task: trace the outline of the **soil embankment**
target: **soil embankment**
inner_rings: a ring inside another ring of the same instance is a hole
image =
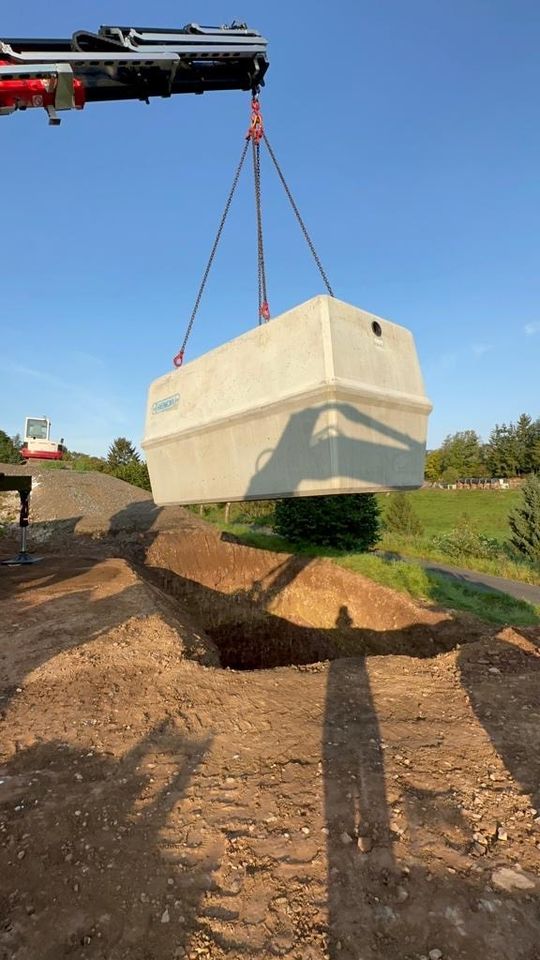
[[[170,960],[181,957],[335,960],[418,960],[422,957],[475,960],[479,953],[514,960],[538,958],[538,915],[540,891],[540,661],[537,630],[495,629],[419,604],[324,561],[255,551],[225,540],[184,510],[158,511],[144,494],[106,476],[42,472],[33,499],[42,563],[29,568],[0,568],[0,824],[0,957],[18,960]]]

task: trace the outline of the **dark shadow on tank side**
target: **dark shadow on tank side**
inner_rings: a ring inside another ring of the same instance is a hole
[[[245,499],[265,499],[272,491],[283,490],[282,496],[294,494],[304,480],[328,481],[335,476],[377,486],[381,484],[381,479],[391,477],[393,486],[412,487],[410,476],[415,473],[414,463],[424,456],[425,444],[359,410],[351,404],[342,402],[327,402],[292,414],[276,447],[260,454],[259,461],[263,460],[265,454],[270,454],[264,465],[258,464],[245,495]],[[392,441],[391,445],[373,440],[359,440],[331,427],[317,431],[317,424],[321,415],[334,411],[340,418],[362,427],[374,435]],[[387,463],[392,457],[390,469]]]

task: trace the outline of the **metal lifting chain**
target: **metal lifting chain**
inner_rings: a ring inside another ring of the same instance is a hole
[[[229,193],[211,252],[199,289],[195,303],[180,350],[178,352],[173,359],[174,366],[179,367],[182,365],[186,348],[201,302],[211,268],[212,267],[225,224],[239,180],[240,176],[247,154],[250,141],[246,140],[242,152],[234,177],[232,186]]]
[[[298,208],[264,129],[259,100],[255,95],[252,101],[251,121],[242,152],[206,268],[199,289],[195,303],[181,348],[173,360],[175,367],[181,367],[186,347],[197,315],[208,278],[218,247],[246,157],[250,142],[252,147],[257,223],[259,324],[270,320],[270,311],[268,302],[262,219],[260,156],[260,143],[265,143],[276,170],[329,295],[334,296],[332,288]]]
[[[264,243],[262,223],[262,211],[260,177],[260,145],[253,142],[252,146],[257,222],[258,264],[258,305],[259,325],[263,322],[270,320],[270,313],[267,294],[266,275],[264,252]]]
[[[293,197],[280,166],[271,145],[265,132],[263,130],[263,139],[266,145],[274,165],[298,222],[327,290],[330,296],[334,296],[333,290],[323,267],[299,210]]]
[[[261,183],[260,166],[260,143],[264,135],[264,129],[258,99],[254,98],[252,105],[252,117],[247,139],[251,140],[252,148],[257,226],[258,260],[258,289],[259,325],[263,322],[267,322],[270,318],[270,312],[267,293],[266,272],[264,250],[264,241],[262,221]]]

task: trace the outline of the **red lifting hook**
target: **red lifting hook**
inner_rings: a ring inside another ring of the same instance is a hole
[[[178,368],[182,366],[184,357],[184,350],[180,350],[178,354],[173,358],[173,363],[176,368]]]
[[[246,138],[247,140],[251,140],[256,144],[260,143],[264,136],[264,130],[263,121],[259,99],[254,97],[252,101],[252,110],[250,126]]]

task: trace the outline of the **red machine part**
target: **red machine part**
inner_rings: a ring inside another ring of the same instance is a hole
[[[247,134],[246,139],[252,140],[255,144],[259,144],[264,138],[264,127],[260,104],[258,97],[254,96],[252,100],[252,108],[250,124]]]
[[[30,451],[27,447],[23,447],[20,451],[21,456],[25,459],[40,459],[63,460],[63,450],[49,451]]]
[[[42,108],[55,107],[57,81],[55,77],[43,79],[30,79],[0,80],[0,109]],[[80,80],[74,79],[73,83],[74,95],[74,104],[76,109],[83,109],[86,100],[84,86]],[[0,66],[10,66],[10,62],[0,60]]]

